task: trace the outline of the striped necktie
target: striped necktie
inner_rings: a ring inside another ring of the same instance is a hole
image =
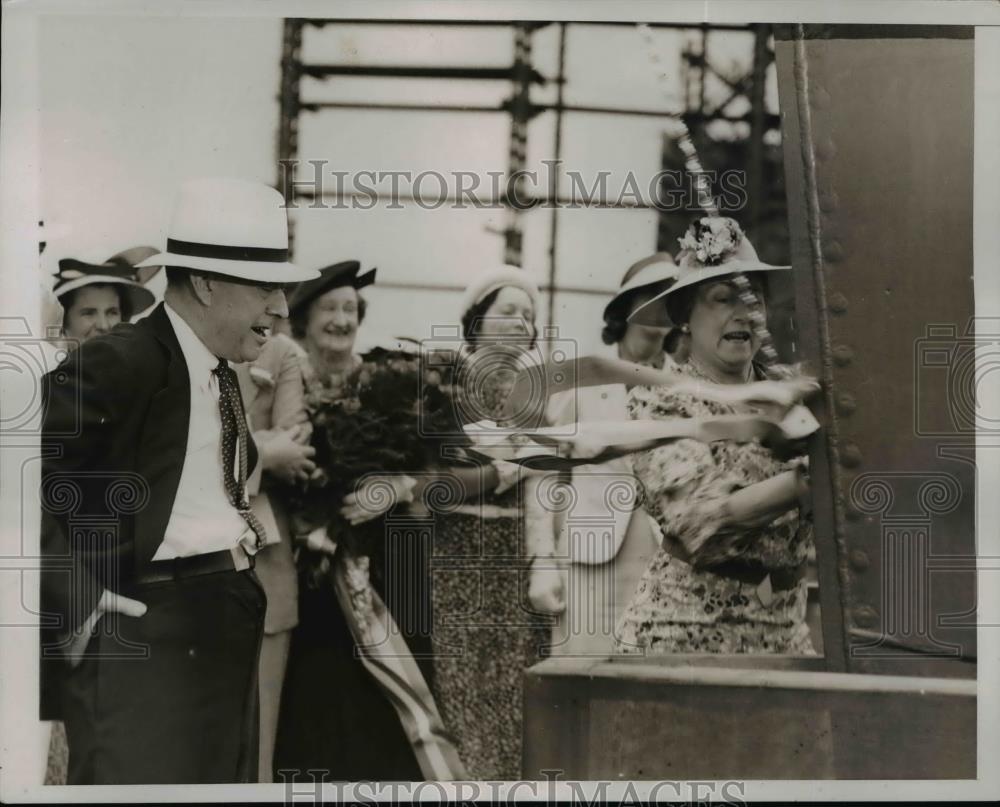
[[[222,426],[222,444],[221,448],[224,484],[229,500],[256,535],[255,551],[266,543],[266,530],[251,510],[246,488],[249,432],[246,421],[236,375],[225,359],[220,359],[219,364],[213,371],[219,382],[219,403]]]

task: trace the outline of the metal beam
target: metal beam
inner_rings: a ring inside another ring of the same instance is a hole
[[[331,24],[377,26],[452,27],[509,27],[517,25],[529,26],[535,29],[543,28],[555,22],[577,26],[604,27],[634,27],[639,21],[599,20],[533,21],[501,20],[425,19],[395,19],[303,18],[298,21],[313,27],[321,28]],[[745,32],[750,30],[750,24],[720,24],[660,22],[646,22],[648,26],[655,29],[684,30],[697,30],[709,27],[714,30],[737,31]]]
[[[590,209],[641,210],[658,209],[656,205],[633,202],[600,202],[594,201],[584,204],[579,200],[575,200],[564,197],[522,197],[518,196],[518,207],[526,212],[534,209],[582,207]],[[410,203],[427,200],[408,194],[400,194],[391,198],[376,194],[339,191],[327,191],[318,194],[305,188],[300,189],[296,188],[288,199],[309,200],[321,199],[335,201],[365,200],[366,205],[375,206],[379,201]],[[511,205],[511,199],[504,198],[484,200],[483,204],[477,205],[469,198],[460,198],[451,195],[442,197],[437,196],[431,197],[442,205],[456,205],[461,204],[468,207],[478,207],[482,209],[499,209]]]
[[[764,108],[766,71],[770,62],[767,49],[768,31],[763,25],[754,28],[755,42],[749,97],[750,101],[750,113],[749,158],[747,168],[749,214],[748,227],[751,238],[759,243],[763,189],[765,114]]]
[[[510,143],[508,153],[508,177],[518,177],[526,165],[528,125],[534,114],[530,97],[531,76],[537,73],[532,67],[532,30],[530,26],[517,26],[513,29],[514,41],[514,62],[511,70],[512,94],[507,104],[510,114]],[[523,236],[519,221],[520,209],[508,204],[507,222],[504,232],[505,239],[504,264],[521,266]]]
[[[552,24],[548,21],[477,20],[444,19],[371,19],[329,18],[322,19],[310,18],[301,21],[312,27],[321,28],[331,24],[348,25],[383,26],[445,27],[481,27],[506,28],[516,25],[525,25],[534,28],[542,28]]]
[[[393,111],[461,112],[472,113],[486,113],[507,112],[506,108],[502,105],[489,106],[485,105],[414,104],[386,103],[360,102],[305,102],[300,104],[301,111],[316,112],[326,109],[343,109]]]
[[[302,41],[302,24],[299,20],[289,19],[284,21],[279,99],[278,164],[278,174],[276,186],[288,200],[292,189],[291,178],[283,167],[297,158],[298,140],[298,127],[300,111],[300,75],[297,68],[299,63]],[[294,234],[293,223],[289,221],[289,245],[290,255],[294,245]]]
[[[530,69],[523,73],[519,71],[516,64],[508,67],[438,66],[413,66],[330,64],[302,64],[299,68],[304,75],[320,79],[336,76],[384,77],[394,78],[427,79],[521,81],[526,80],[536,84],[545,84],[548,80],[535,70]]]
[[[562,148],[563,100],[563,90],[565,82],[565,65],[567,34],[567,23],[561,23],[559,33],[559,54],[558,59],[556,115],[554,137],[554,163],[549,192],[550,197],[555,198],[558,194],[559,168]],[[558,220],[558,207],[553,204],[550,225],[549,266],[549,284],[554,290],[556,286],[557,266]],[[547,324],[553,326],[555,315],[555,296],[553,292],[548,299]]]
[[[410,111],[480,113],[510,113],[510,101],[506,100],[498,105],[473,105],[421,104],[323,101],[313,102],[302,102],[298,105],[302,111],[318,112],[324,109],[344,109],[390,111]],[[528,110],[532,118],[543,112],[552,111],[560,113],[604,114],[661,118],[666,117],[678,117],[678,112],[671,110],[655,110],[628,108],[614,108],[554,103],[556,104],[531,104]],[[695,112],[684,113],[685,120],[696,122],[720,120],[732,123],[742,122],[752,123],[752,114],[748,112],[740,116]],[[767,129],[779,129],[781,124],[780,114],[764,112],[763,117]]]
[[[379,280],[377,288],[405,291],[423,291],[460,292],[464,291],[466,286],[458,284],[434,283],[419,283],[400,281],[385,281]],[[539,285],[539,290],[544,293],[550,293],[556,291],[563,293],[588,295],[610,299],[615,293],[616,289],[609,289],[567,286],[562,285],[557,288],[551,285]]]

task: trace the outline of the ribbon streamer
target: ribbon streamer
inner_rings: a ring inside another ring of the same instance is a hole
[[[708,216],[715,217],[720,215],[709,186],[709,178],[701,164],[688,127],[681,114],[669,117],[675,128],[673,135],[685,159],[685,169],[694,177],[698,202]],[[741,300],[749,308],[752,327],[760,345],[759,351],[767,365],[775,363],[778,358],[759,299],[744,274],[736,274],[732,277]],[[650,26],[639,22],[637,29],[642,37],[650,60],[654,66],[660,88],[665,97],[673,101],[672,95],[666,89],[666,73],[661,67],[661,61]]]
[[[383,691],[396,711],[425,779],[429,781],[457,781],[467,779],[467,774],[452,738],[446,730],[429,688],[403,636],[384,603],[367,581],[367,576],[362,573],[365,605],[357,608],[352,595],[352,584],[346,566],[349,560],[334,563],[334,590],[354,639],[361,662]]]
[[[675,394],[689,394],[723,404],[733,405],[742,404],[789,407],[810,391],[818,389],[818,385],[812,380],[761,381],[738,385],[715,384],[690,378],[668,370],[660,370],[614,358],[593,355],[576,358],[532,364],[520,368],[504,403],[501,420],[517,429],[535,429],[547,423],[545,416],[549,399],[552,395],[569,390],[614,384],[670,387]]]
[[[679,439],[694,439],[707,443],[725,440],[740,442],[762,441],[772,444],[800,440],[817,430],[820,425],[805,406],[794,406],[780,421],[761,415],[727,415],[708,418],[677,418],[665,420],[579,422],[574,425],[574,433],[567,436],[565,427],[547,427],[516,432],[517,436],[526,438],[534,444],[530,446],[505,444],[479,445],[466,451],[484,461],[503,460],[516,463],[527,468],[550,471],[568,470],[581,465],[601,464],[625,455],[654,448]]]

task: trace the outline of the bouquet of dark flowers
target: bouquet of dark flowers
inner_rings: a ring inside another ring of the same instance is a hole
[[[306,403],[313,426],[312,438],[318,474],[294,496],[293,508],[301,522],[312,527],[325,525],[329,537],[351,556],[377,555],[385,537],[384,516],[352,526],[341,512],[344,496],[355,491],[357,482],[369,474],[419,474],[441,465],[448,453],[447,447],[467,445],[452,399],[450,378],[427,366],[426,359],[407,351],[377,348],[363,355],[360,364],[341,378],[325,381],[306,375]]]

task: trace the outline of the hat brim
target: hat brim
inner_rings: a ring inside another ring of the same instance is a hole
[[[733,275],[784,270],[789,270],[791,266],[783,266],[766,264],[758,261],[745,261],[733,260],[717,266],[708,266],[683,272],[682,276],[668,288],[633,311],[628,318],[630,320],[642,309],[684,288],[706,281]]]
[[[298,311],[309,305],[320,296],[335,288],[350,287],[358,291],[375,283],[377,268],[373,268],[366,272],[355,275],[340,273],[322,277],[323,270],[319,270],[313,283],[300,285],[294,290],[288,302],[290,313]]]
[[[270,283],[290,284],[314,279],[320,275],[316,270],[300,267],[288,262],[250,261],[198,257],[165,252],[156,254],[137,264],[136,268],[155,266],[173,266],[224,275],[246,280]]]
[[[54,290],[57,298],[61,300],[63,296],[78,289],[93,285],[113,285],[119,287],[121,291],[128,299],[129,304],[133,313],[137,313],[154,304],[156,300],[155,295],[148,289],[136,282],[109,275],[87,275],[62,284],[59,288]]]
[[[531,300],[533,308],[537,314],[540,302],[540,291],[537,284],[527,271],[519,267],[508,265],[503,265],[496,269],[488,271],[468,285],[463,293],[459,309],[463,316],[474,307],[495,291],[508,286],[519,288],[526,293]]]
[[[623,298],[643,289],[648,289],[674,283],[677,278],[676,268],[671,272],[665,273],[660,277],[650,280],[645,280],[637,284],[627,284],[618,290],[618,291],[605,307],[604,312],[605,316],[608,314],[609,310]]]

